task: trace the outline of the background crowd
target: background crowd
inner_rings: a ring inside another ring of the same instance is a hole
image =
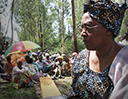
[[[3,81],[9,81],[16,85],[15,86],[16,88],[20,88],[26,86],[28,87],[33,86],[37,83],[40,83],[39,78],[42,77],[50,76],[53,80],[58,79],[62,79],[66,76],[71,76],[71,69],[74,57],[78,54],[76,52],[72,53],[71,57],[66,56],[66,54],[64,54],[60,55],[57,51],[56,53],[52,55],[47,52],[47,50],[46,50],[43,52],[42,53],[39,49],[37,52],[28,51],[20,53],[15,53],[7,55],[5,56],[4,54],[5,52],[4,49],[0,56],[0,79]],[[2,88],[3,86],[1,85],[0,87]]]

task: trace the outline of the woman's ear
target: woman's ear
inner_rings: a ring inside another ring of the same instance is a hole
[[[108,36],[113,34],[109,31],[108,30],[106,34],[108,35]]]

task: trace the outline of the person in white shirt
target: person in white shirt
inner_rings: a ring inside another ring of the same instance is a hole
[[[50,71],[52,67],[53,66],[49,66],[51,65],[44,60],[43,61],[43,57],[41,55],[39,56],[38,57],[38,61],[37,59],[36,63],[39,64],[41,69],[43,73],[46,73]]]
[[[27,74],[28,72],[28,68],[24,66],[23,67],[23,63],[21,59],[18,59],[17,62],[17,66],[14,67],[12,71],[12,81],[16,83],[18,83],[19,87],[20,88],[26,85],[27,87],[31,81],[32,83],[32,81]]]
[[[128,45],[128,33],[124,33],[123,40],[118,43],[125,45]]]

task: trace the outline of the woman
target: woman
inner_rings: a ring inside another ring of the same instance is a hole
[[[28,73],[33,76],[35,73],[39,72],[39,68],[38,68],[37,64],[34,63],[32,58],[29,57],[31,56],[26,55],[25,58],[24,66],[28,68]]]
[[[8,56],[4,59],[4,63],[3,68],[5,72],[6,73],[10,75],[12,73],[13,65],[11,63],[11,56],[12,55]]]
[[[72,76],[72,65],[74,61],[74,60],[78,53],[74,52],[73,51],[72,56],[69,61],[70,67],[70,72]]]
[[[32,57],[31,59],[30,56],[26,55],[28,56],[25,56],[25,60],[27,61],[24,62],[24,66],[28,68],[28,73],[34,83],[36,83],[40,81],[39,79],[40,77],[44,77],[44,75],[41,71],[40,73],[41,68],[39,64],[34,62],[33,61]]]
[[[17,62],[17,66],[14,67],[12,71],[12,80],[13,82],[18,83],[18,87],[20,88],[26,85],[26,86],[30,86],[31,82],[32,82],[31,78],[27,75],[28,71],[28,69],[27,68],[23,66],[23,63],[21,59],[18,59]]]
[[[121,25],[124,13],[127,7],[125,3],[121,6],[120,6],[116,3],[111,2],[113,1],[107,0],[88,0],[84,5],[84,13],[82,17],[81,26],[82,26],[81,31],[81,36],[83,37],[83,41],[86,47],[86,49],[85,49],[79,53],[79,55],[75,58],[72,69],[73,71],[73,81],[71,86],[70,91],[69,99],[99,99],[109,99],[107,98],[114,99],[125,99],[128,91],[128,86],[126,89],[125,87],[128,83],[128,72],[126,71],[128,68],[128,54],[127,49],[128,51],[128,46],[125,46],[121,45],[114,41],[114,38],[118,35]]]

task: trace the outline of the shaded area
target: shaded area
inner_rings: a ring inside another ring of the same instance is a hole
[[[17,89],[12,88],[6,89],[0,89],[0,99],[37,99],[41,98],[40,89],[40,84],[39,83],[37,84],[33,87],[26,88],[28,87]],[[62,95],[68,95],[68,91],[70,87],[71,81],[71,77],[65,77],[64,79],[60,79],[54,80],[55,83],[59,90]]]

